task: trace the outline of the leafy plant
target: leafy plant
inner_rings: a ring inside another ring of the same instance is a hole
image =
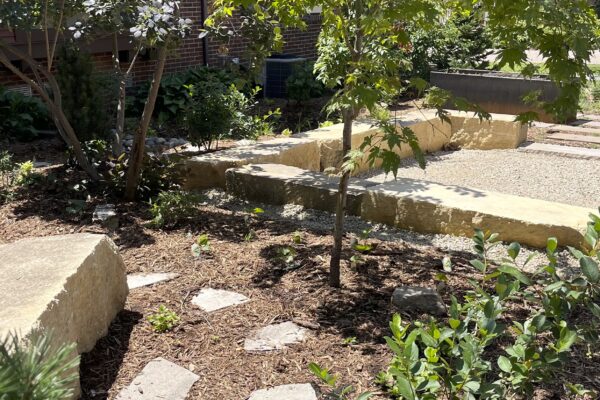
[[[295,231],[292,235],[292,240],[294,244],[301,244],[303,241],[303,237],[301,232],[297,231]]]
[[[350,385],[345,386],[338,384],[338,377],[330,373],[329,370],[321,367],[315,363],[309,363],[309,369],[313,375],[319,379],[323,383],[327,385],[331,390],[328,397],[338,400],[349,400],[349,395],[355,391],[354,387]],[[355,400],[366,400],[372,397],[374,395],[368,391],[357,396]]]
[[[196,239],[195,243],[191,245],[191,250],[193,255],[198,258],[204,253],[209,253],[211,250],[209,236],[208,234],[200,234]]]
[[[182,221],[193,217],[198,213],[197,206],[201,199],[198,194],[182,191],[162,191],[150,204],[150,212],[153,218],[151,224],[156,227],[160,228],[165,227],[173,227]]]
[[[372,231],[371,229],[367,229],[360,232],[359,239],[361,240],[357,239],[352,245],[353,250],[357,251],[363,254],[367,254],[371,252],[377,248],[377,244],[368,242],[369,237]]]
[[[288,246],[284,246],[277,249],[277,259],[281,261],[288,269],[296,268],[300,265],[296,262],[296,258],[298,254],[294,248]]]
[[[488,250],[497,244],[497,235],[476,231],[474,241],[477,258],[470,263],[479,271],[478,279],[469,279],[472,288],[465,295],[462,303],[453,296],[447,320],[431,319],[427,322],[403,323],[399,315],[395,315],[390,325],[392,336],[385,339],[395,355],[387,371],[379,375],[378,379],[391,395],[407,399],[464,398],[473,399],[478,398],[495,399],[519,397],[532,398],[534,389],[574,361],[573,356],[579,343],[591,346],[599,342],[600,307],[598,303],[600,290],[599,248],[600,217],[591,215],[585,239],[587,245],[581,250],[569,249],[580,264],[580,273],[562,278],[558,272],[557,240],[551,237],[546,245],[547,263],[531,275],[522,270],[531,261],[530,257],[521,264],[516,262],[521,250],[519,243],[512,243],[507,250],[507,256],[497,263],[488,259]],[[566,387],[571,393],[580,394],[586,393],[584,387],[566,383]],[[492,347],[502,347],[503,354],[494,359],[489,353]],[[514,314],[506,315],[512,309]]]
[[[322,96],[325,90],[324,85],[319,81],[317,79],[313,71],[314,67],[314,63],[308,62],[294,65],[292,72],[286,81],[287,96],[291,99],[299,103],[303,102],[312,98]]]
[[[160,305],[156,313],[151,315],[147,318],[152,327],[153,331],[159,333],[163,333],[171,330],[179,324],[180,318],[177,314],[169,309],[163,305]]]
[[[75,353],[75,344],[59,346],[53,345],[50,335],[35,335],[29,340],[20,339],[16,333],[10,333],[0,341],[0,400],[61,400],[72,397],[74,391],[72,385],[78,377],[79,358]]]
[[[38,136],[40,130],[47,129],[50,123],[47,110],[43,103],[39,99],[35,97],[26,96],[18,92],[10,91],[0,86],[0,138],[13,138],[23,141],[28,141],[34,139]]]

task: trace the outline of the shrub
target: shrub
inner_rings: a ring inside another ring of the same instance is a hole
[[[78,378],[77,374],[79,363],[79,356],[74,356],[75,345],[60,346],[57,350],[48,336],[36,336],[27,342],[18,338],[16,334],[10,334],[0,342],[0,400],[60,400],[73,397],[72,383]]]
[[[10,91],[0,87],[0,138],[13,138],[23,141],[28,141],[34,139],[38,136],[39,130],[48,129],[50,123],[47,110],[43,103],[38,98],[26,96],[17,92]]]
[[[395,355],[387,371],[379,375],[379,380],[392,395],[410,399],[433,399],[443,395],[449,398],[532,398],[536,385],[545,381],[575,360],[574,354],[579,344],[594,346],[599,341],[600,309],[598,303],[600,291],[600,241],[600,217],[592,215],[586,234],[586,247],[581,250],[570,248],[571,253],[579,262],[581,270],[570,277],[562,277],[558,270],[557,239],[549,238],[547,245],[547,264],[533,274],[521,272],[530,259],[521,264],[516,262],[521,250],[519,243],[513,243],[508,247],[507,256],[499,263],[490,261],[488,254],[490,248],[496,246],[498,236],[477,231],[474,237],[475,249],[478,257],[470,262],[477,271],[476,278],[468,280],[472,286],[461,302],[453,296],[447,320],[432,319],[426,322],[403,323],[399,315],[395,315],[390,325],[393,336],[385,339]],[[567,390],[579,396],[588,392],[580,386],[566,383]],[[501,349],[502,355],[495,354],[494,349]]]
[[[246,138],[254,138],[271,132],[272,128],[270,120],[277,115],[278,111],[269,113],[262,117],[250,115],[252,110],[256,103],[255,97],[259,89],[253,90],[250,95],[246,96],[233,85],[228,87],[218,82],[207,82],[188,86],[188,97],[191,99],[184,113],[183,121],[188,137],[191,143],[210,149],[221,140],[225,138],[239,139]]]
[[[173,227],[184,220],[194,217],[198,211],[197,206],[202,197],[197,194],[181,191],[164,191],[159,193],[156,199],[150,203],[150,212],[152,215],[152,225],[159,228],[166,227]]]
[[[57,80],[61,90],[63,102],[63,109],[77,136],[82,141],[87,141],[92,139],[105,138],[110,129],[116,110],[117,88],[117,80],[112,76],[98,74],[94,69],[94,63],[89,55],[67,44],[61,47],[57,64]]]
[[[156,313],[149,316],[148,320],[152,327],[154,332],[163,333],[173,329],[173,328],[179,324],[180,318],[176,313],[170,310],[166,307],[164,305],[160,305]]]
[[[40,175],[34,172],[34,164],[30,160],[19,164],[14,162],[11,154],[6,151],[0,152],[0,204],[13,199],[17,186],[26,186],[35,183],[40,177]]]
[[[204,233],[204,234],[199,235],[196,239],[195,243],[191,245],[191,251],[194,257],[199,258],[204,253],[210,253],[211,249],[209,235]]]
[[[408,53],[413,65],[412,76],[419,76],[429,81],[429,74],[433,65],[437,69],[460,68],[469,68],[484,69],[490,67],[487,58],[491,53],[490,49],[494,48],[491,36],[485,27],[482,17],[477,12],[466,16],[453,14],[449,20],[430,31],[417,30],[411,33],[412,50]]]
[[[314,63],[306,62],[294,66],[292,73],[288,78],[286,82],[287,95],[291,99],[299,103],[313,98],[322,96],[325,90],[325,88],[323,84],[317,80],[313,71]]]

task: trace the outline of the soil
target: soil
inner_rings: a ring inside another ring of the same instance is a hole
[[[108,201],[91,193],[86,209],[78,216],[66,213],[67,200],[75,194],[69,190],[82,176],[63,167],[49,167],[43,173],[56,176],[53,184],[38,183],[21,191],[15,200],[0,207],[0,243],[12,242],[27,237],[83,232],[106,233],[116,242],[129,272],[176,272],[181,276],[171,281],[131,291],[125,307],[112,324],[108,335],[99,341],[93,351],[82,356],[81,379],[84,399],[113,399],[153,357],[163,357],[197,373],[201,379],[193,386],[189,399],[244,400],[253,390],[280,384],[315,382],[306,365],[315,362],[339,374],[341,383],[354,385],[357,391],[371,390],[377,393],[376,399],[387,399],[373,380],[384,369],[392,356],[383,339],[389,332],[388,324],[394,312],[389,302],[393,290],[400,285],[436,286],[435,277],[442,269],[442,258],[449,253],[434,247],[424,249],[402,241],[369,240],[378,246],[372,254],[363,256],[366,263],[356,268],[345,262],[342,269],[343,288],[339,290],[328,287],[329,250],[332,243],[329,230],[303,228],[295,221],[255,216],[226,205],[208,203],[199,207],[197,217],[172,230],[154,230],[146,226],[149,216],[146,205],[141,203],[117,204],[121,227],[114,233],[90,222],[94,206]],[[242,342],[252,331],[271,323],[293,320],[311,331],[305,343],[277,352],[262,354],[246,354]],[[600,383],[591,371],[598,371],[600,359],[584,357],[585,349],[580,349],[578,360],[552,378],[535,396],[539,399],[560,399],[563,392],[560,382],[579,382],[590,388],[600,389]],[[190,303],[191,298],[202,288],[207,286],[240,292],[252,299],[249,303],[207,314]],[[467,278],[473,276],[469,252],[451,253],[454,268],[443,296],[446,303],[453,294],[460,298],[468,287]],[[164,304],[181,317],[181,322],[173,331],[161,334],[152,331],[146,318]],[[193,257],[190,247],[199,233],[209,233],[211,251],[198,259]],[[295,247],[297,268],[288,268],[277,256],[277,250],[285,246]],[[301,231],[302,244],[294,244],[292,234]],[[254,240],[245,242],[244,237],[251,229],[257,234]],[[355,252],[346,249],[343,259],[348,260]],[[350,236],[345,238],[344,248],[350,249]],[[425,318],[419,315],[404,315],[405,319]]]

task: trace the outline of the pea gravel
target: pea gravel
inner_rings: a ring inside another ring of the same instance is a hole
[[[596,209],[600,206],[600,185],[596,184],[600,173],[600,161],[596,160],[576,159],[551,155],[524,153],[513,150],[462,150],[451,152],[441,152],[427,156],[427,167],[422,171],[413,160],[406,160],[398,173],[398,178],[410,178],[424,180],[443,184],[463,186],[471,188],[539,199]],[[366,173],[360,176],[374,182],[381,183],[395,179],[391,175],[387,176],[379,170]]]

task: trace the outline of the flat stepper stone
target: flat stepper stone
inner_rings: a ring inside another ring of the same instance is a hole
[[[588,215],[595,210],[565,204],[498,193],[458,186],[440,184],[405,178],[383,184],[368,190],[363,198],[361,215],[363,219],[395,226],[401,228],[423,233],[439,233],[471,237],[475,228],[479,228],[499,233],[501,240],[509,242],[514,241],[537,248],[545,248],[549,237],[557,237],[560,246],[580,246],[587,227]]]
[[[213,312],[228,307],[245,303],[249,301],[247,297],[241,294],[234,292],[218,289],[204,288],[192,299],[192,303],[206,312]]]
[[[283,323],[270,325],[256,331],[252,337],[245,340],[244,347],[245,350],[251,352],[262,352],[278,350],[282,349],[289,345],[301,342],[305,339],[306,333],[306,329],[303,328],[292,322],[288,321]]]
[[[331,177],[325,174],[279,164],[253,164],[228,170],[226,174],[227,191],[233,195],[244,199],[262,202],[275,205],[294,204],[301,205],[307,208],[333,212],[336,206],[339,183],[339,177]],[[366,181],[352,178],[349,183],[347,209],[349,214],[356,215],[360,214],[360,203],[367,188],[376,185]]]
[[[542,143],[533,143],[519,148],[519,151],[529,153],[536,153],[575,158],[590,159],[595,159],[600,160],[600,150],[596,149],[591,149],[579,147],[565,146]]]
[[[553,133],[555,134],[550,134],[546,137],[549,139],[564,141],[578,142],[596,144],[600,144],[600,136],[587,135],[583,135],[564,133]]]
[[[227,169],[240,167],[249,164],[270,163],[287,165],[315,171],[319,171],[319,146],[315,140],[304,138],[278,138],[272,140],[261,142],[247,146],[237,147],[193,157],[186,161],[186,178],[185,187],[189,190],[194,190],[218,187],[225,188],[225,173]]]
[[[391,303],[401,311],[408,312],[423,312],[435,315],[443,315],[446,311],[443,301],[435,289],[423,287],[411,286],[402,286],[394,290],[391,301]]]
[[[175,273],[151,273],[147,274],[131,274],[127,276],[127,282],[130,290],[141,287],[148,286],[158,283],[168,281],[177,278],[179,275]]]
[[[313,387],[309,384],[291,384],[289,385],[284,385],[266,389],[261,389],[253,392],[250,396],[248,400],[317,400],[317,396]]]
[[[134,379],[131,384],[122,390],[117,396],[116,400],[156,400],[160,399],[177,400],[185,400],[192,386],[200,377],[184,368],[162,358],[156,358],[148,363],[140,373]]]

